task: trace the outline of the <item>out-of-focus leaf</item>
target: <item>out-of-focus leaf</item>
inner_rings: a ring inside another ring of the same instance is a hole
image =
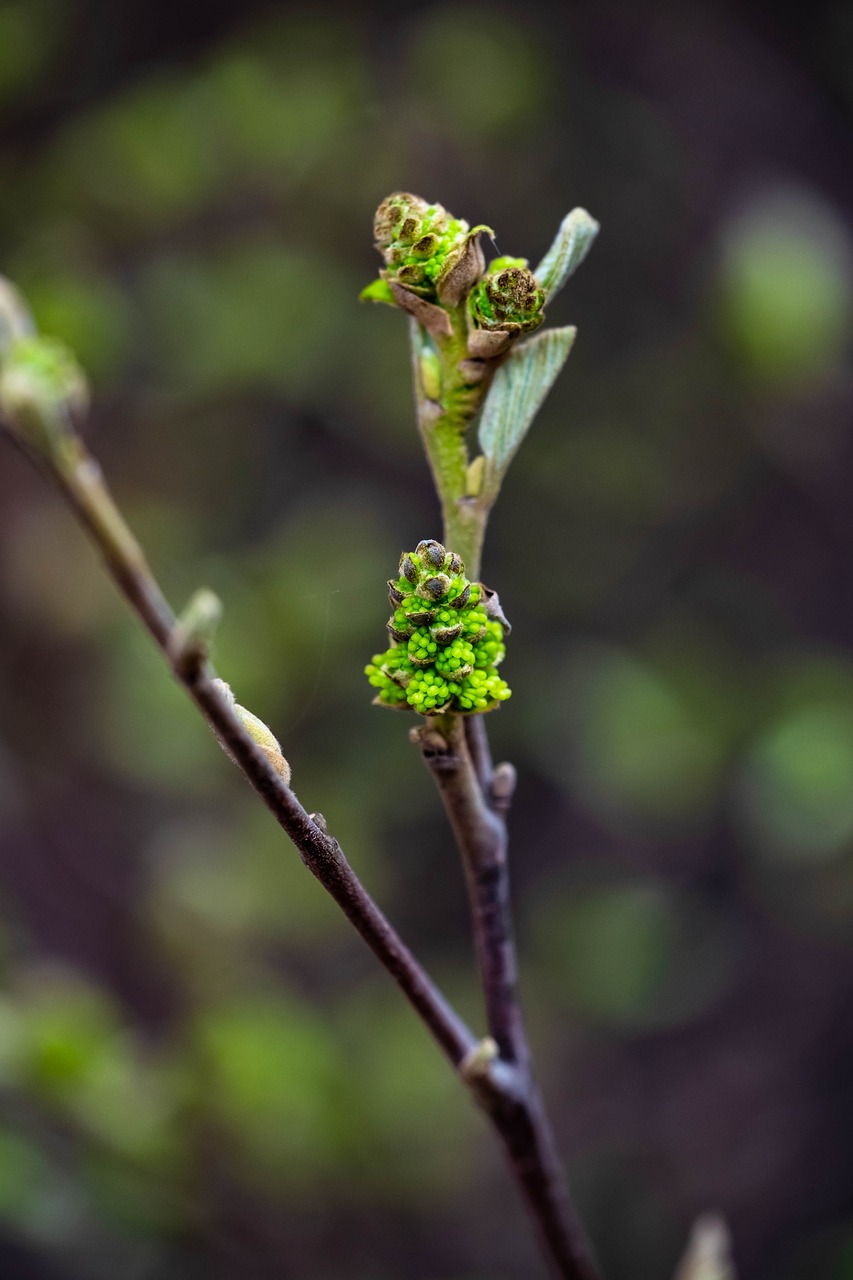
[[[817,384],[837,367],[850,338],[853,321],[853,294],[851,270],[851,244],[848,230],[835,211],[807,192],[771,193],[759,201],[727,229],[719,288],[719,317],[725,338],[746,372],[759,383],[784,389]]]
[[[0,1221],[18,1221],[25,1218],[42,1193],[49,1177],[47,1166],[43,1155],[32,1142],[6,1130],[0,1130]]]
[[[677,920],[674,900],[653,883],[637,882],[628,886],[574,887],[570,896],[554,892],[537,916],[536,929],[544,967],[550,975],[555,975],[560,991],[568,995],[571,1004],[592,1019],[616,1025],[641,1024],[652,1008],[677,951]]]
[[[492,474],[500,479],[522,441],[567,358],[577,333],[574,325],[538,333],[513,349],[497,371],[483,408],[479,429],[479,441]]]
[[[576,207],[563,219],[552,245],[533,273],[549,299],[559,291],[585,258],[600,228],[599,224],[584,208]]]
[[[816,866],[846,855],[853,839],[853,798],[850,781],[853,771],[853,704],[840,698],[833,704],[821,701],[793,708],[770,725],[749,751],[742,769],[739,788],[739,815],[750,839],[763,855],[781,864]]]
[[[195,1046],[204,1064],[203,1103],[233,1141],[248,1180],[273,1180],[287,1186],[292,1195],[308,1191],[336,1162],[342,1117],[336,1109],[335,1092],[340,1080],[334,1042],[323,1025],[303,1004],[280,993],[273,997],[255,996],[226,1002],[201,1014],[195,1029]]]
[[[409,74],[417,99],[429,104],[429,114],[454,136],[484,141],[505,140],[507,136],[521,131],[546,114],[552,70],[544,42],[532,38],[530,29],[494,6],[456,2],[431,5],[422,16],[415,31]]]
[[[675,1280],[736,1280],[730,1254],[730,1235],[722,1218],[714,1214],[706,1214],[697,1219],[692,1229],[687,1248],[675,1275]]]

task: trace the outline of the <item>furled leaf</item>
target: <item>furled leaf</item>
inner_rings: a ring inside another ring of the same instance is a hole
[[[572,210],[563,220],[552,245],[534,273],[549,300],[560,290],[586,256],[599,230],[599,223],[584,209],[579,207]]]
[[[524,437],[567,358],[576,334],[574,325],[561,328],[543,330],[515,346],[497,370],[483,408],[479,428],[479,441],[491,472],[499,478],[505,470]]]

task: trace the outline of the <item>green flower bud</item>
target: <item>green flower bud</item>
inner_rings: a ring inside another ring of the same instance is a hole
[[[450,711],[465,714],[478,714],[495,708],[510,696],[510,690],[495,670],[505,655],[503,622],[488,613],[485,601],[494,594],[466,578],[461,558],[433,539],[421,541],[415,550],[400,557],[400,579],[387,583],[394,612],[387,624],[393,643],[385,653],[375,655],[365,669],[370,684],[378,691],[376,703],[398,709],[409,709],[428,716]]]
[[[73,434],[76,422],[84,416],[88,406],[88,391],[85,377],[71,352],[62,344],[52,339],[32,336],[17,339],[11,343],[0,365],[0,417],[13,432],[41,453],[51,454],[62,438]]]
[[[479,233],[491,230],[483,225],[470,229],[468,223],[454,217],[440,205],[406,192],[396,192],[382,201],[375,215],[374,230],[376,247],[383,256],[387,268],[382,274],[396,303],[410,311],[429,327],[429,316],[411,300],[411,296],[452,305],[458,304],[482,273],[485,265],[479,245]],[[366,299],[388,301],[388,292],[372,284],[360,295]]]
[[[523,333],[533,332],[544,322],[545,293],[539,286],[535,277],[528,269],[526,259],[503,257],[492,262],[487,273],[469,295],[469,328],[468,353],[474,359],[489,360],[504,354],[513,340]]]

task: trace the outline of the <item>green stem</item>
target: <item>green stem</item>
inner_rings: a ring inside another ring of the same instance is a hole
[[[448,310],[452,328],[451,335],[434,340],[413,317],[411,325],[414,388],[418,427],[441,504],[446,545],[463,558],[468,576],[475,580],[479,577],[483,536],[494,496],[488,497],[478,491],[479,486],[469,470],[470,462],[466,433],[482,404],[491,381],[491,370],[482,362],[473,362],[468,358],[465,308],[463,304]]]

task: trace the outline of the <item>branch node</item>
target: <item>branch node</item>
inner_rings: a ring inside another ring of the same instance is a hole
[[[517,772],[514,765],[505,761],[498,764],[494,770],[491,781],[490,790],[494,809],[498,812],[504,814],[508,811],[516,788],[517,780]]]
[[[462,1077],[470,1086],[489,1079],[494,1065],[499,1060],[499,1048],[497,1043],[492,1037],[487,1036],[476,1043],[463,1059],[459,1068]]]

